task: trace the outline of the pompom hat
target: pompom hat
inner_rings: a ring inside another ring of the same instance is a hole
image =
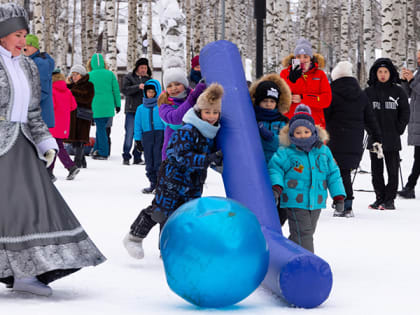
[[[164,86],[166,89],[168,85],[173,82],[178,82],[184,85],[186,89],[189,85],[186,74],[185,69],[185,67],[181,59],[180,59],[176,57],[170,57],[165,63],[166,65],[163,76],[163,80]]]
[[[221,111],[221,104],[224,91],[223,87],[219,84],[217,83],[213,83],[205,89],[203,93],[199,96],[195,105],[194,106],[194,110],[198,112],[205,109],[215,109],[219,111]]]
[[[315,123],[313,118],[311,115],[311,111],[309,107],[303,104],[299,104],[296,108],[294,114],[294,116],[290,119],[289,126],[289,136],[293,136],[295,129],[300,126],[303,126],[311,130],[312,133],[314,134],[316,131]]]
[[[298,40],[294,51],[294,56],[296,56],[302,54],[309,55],[312,59],[313,55],[312,46],[308,40],[304,38],[302,38]]]
[[[24,29],[29,33],[28,21],[28,17],[25,9],[14,3],[9,3],[0,5],[0,39],[14,32],[19,30]]]

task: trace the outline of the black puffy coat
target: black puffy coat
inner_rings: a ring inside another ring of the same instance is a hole
[[[370,134],[375,141],[381,142],[381,136],[379,127],[375,119],[372,108],[367,97],[361,89],[357,80],[353,77],[343,77],[332,82],[331,86],[332,92],[332,101],[330,106],[324,110],[327,131],[330,135],[330,140],[328,144],[339,167],[343,169],[354,169],[358,167],[363,153],[363,147],[364,129]]]

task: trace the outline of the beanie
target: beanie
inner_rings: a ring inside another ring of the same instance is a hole
[[[258,106],[260,102],[266,98],[270,98],[275,100],[277,104],[278,103],[280,95],[281,94],[277,84],[272,81],[263,81],[257,86],[255,94],[255,105]]]
[[[302,38],[298,40],[294,51],[294,55],[295,57],[298,55],[302,54],[309,55],[310,57],[314,57],[313,56],[312,48],[310,43],[307,39],[303,38]]]
[[[194,106],[194,110],[198,112],[205,109],[215,109],[219,111],[221,111],[221,103],[224,92],[223,88],[220,84],[216,83],[212,83],[211,85],[207,87],[204,91],[198,98],[195,105]]]
[[[37,36],[33,34],[28,34],[26,37],[26,45],[28,45],[36,48],[39,49],[39,40]]]
[[[147,58],[141,58],[137,60],[135,66],[133,70],[133,73],[135,73],[140,65],[146,65],[147,67],[147,73],[150,78],[152,75],[151,69],[150,68],[149,63]]]
[[[199,62],[199,55],[194,56],[191,60],[191,68],[195,68],[195,67],[200,65]]]
[[[183,63],[182,60],[176,57],[170,57],[165,63],[166,65],[163,76],[163,82],[166,89],[168,85],[173,82],[178,82],[184,85],[185,89],[189,86],[187,78],[185,71],[185,68]]]
[[[332,81],[334,81],[340,78],[345,77],[351,77],[353,76],[352,71],[352,64],[348,61],[340,61],[334,68],[331,73],[331,77]]]
[[[29,33],[28,21],[28,17],[25,9],[14,3],[8,3],[0,5],[0,38],[4,37],[14,32],[19,30],[24,29]]]
[[[70,74],[74,72],[77,73],[78,73],[83,76],[85,76],[87,73],[86,69],[83,65],[77,64],[73,66],[70,70]]]
[[[293,136],[295,129],[300,126],[303,126],[311,130],[312,133],[314,134],[316,130],[315,123],[313,118],[311,115],[311,111],[309,107],[303,104],[299,104],[296,108],[293,116],[290,120],[289,125],[289,136]]]

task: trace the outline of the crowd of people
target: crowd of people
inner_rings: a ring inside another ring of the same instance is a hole
[[[140,259],[144,256],[142,241],[157,223],[162,228],[171,214],[183,203],[201,196],[209,167],[223,165],[223,154],[216,144],[216,135],[221,126],[223,87],[217,83],[207,84],[201,75],[199,56],[193,56],[189,76],[180,59],[168,58],[161,83],[154,78],[147,58],[140,58],[133,69],[124,76],[120,89],[116,76],[108,69],[102,53],[94,53],[86,65],[74,64],[66,75],[66,69],[55,69],[54,60],[46,52],[40,52],[38,37],[29,33],[27,12],[17,4],[9,3],[0,6],[0,169],[7,184],[0,189],[0,199],[7,201],[0,212],[0,281],[14,290],[49,296],[53,293],[48,283],[85,267],[101,263],[106,259],[89,238],[54,185],[54,164],[57,156],[68,171],[67,180],[74,180],[81,169],[87,168],[85,147],[91,144],[90,131],[93,125],[97,134],[89,153],[94,160],[107,160],[110,155],[112,119],[121,110],[121,92],[125,97],[125,130],[122,158],[122,165],[143,164],[150,184],[141,191],[146,194],[155,193],[152,204],[140,211],[122,242],[132,257]],[[294,51],[283,60],[284,69],[279,73],[268,73],[250,84],[249,90],[281,225],[288,221],[291,240],[314,253],[314,235],[321,210],[326,207],[328,190],[333,200],[334,217],[354,217],[353,206],[354,197],[351,174],[359,166],[364,150],[369,150],[375,199],[367,208],[394,211],[396,196],[415,198],[415,188],[420,172],[420,115],[415,111],[420,104],[420,73],[403,68],[400,73],[389,58],[378,58],[369,71],[368,87],[363,90],[356,78],[350,62],[342,61],[335,66],[329,77],[322,69],[325,63],[322,55],[315,53],[310,42],[302,37],[296,44]],[[408,144],[415,146],[414,163],[406,186],[398,192],[398,173],[400,165],[401,136],[408,126]],[[69,155],[69,148],[74,153],[73,161]],[[387,183],[384,177],[384,165],[387,171]],[[420,67],[420,50],[416,60]],[[365,132],[368,139],[364,147]]]

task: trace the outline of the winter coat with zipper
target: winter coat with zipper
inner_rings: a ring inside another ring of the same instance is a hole
[[[159,109],[157,105],[158,96],[159,96],[161,92],[161,88],[160,84],[157,80],[151,79],[145,83],[145,87],[150,85],[154,86],[155,90],[157,93],[154,98],[149,98],[144,94],[145,90],[143,90],[144,95],[143,100],[144,103],[138,107],[135,115],[134,132],[134,139],[137,141],[142,140],[143,135],[158,130],[164,130],[165,126],[159,115]]]
[[[151,79],[149,76],[139,76],[135,73],[135,69],[133,71],[125,75],[123,79],[121,92],[126,96],[125,107],[125,113],[135,113],[138,107],[142,104],[143,100],[143,90],[139,89],[139,85]]]
[[[314,146],[308,153],[301,150],[291,143],[289,135],[289,124],[281,130],[280,141],[284,146],[281,146],[273,156],[268,166],[271,183],[273,185],[278,185],[283,188],[280,203],[282,208],[297,208],[309,210],[313,210],[325,208],[328,194],[326,189],[328,189],[332,198],[340,195],[346,196],[339,169],[335,161],[329,148],[321,143],[321,147]],[[326,141],[328,138],[327,132],[323,129],[317,126],[318,133],[320,141]]]
[[[408,125],[408,136],[407,140],[409,145],[420,146],[420,67],[418,67],[415,76],[410,82],[404,81],[402,82],[402,86],[410,98],[410,117]]]
[[[371,135],[374,142],[382,142],[381,133],[372,108],[366,95],[361,89],[357,80],[353,77],[343,77],[335,80],[331,83],[332,95],[332,101],[330,106],[324,110],[326,125],[326,130],[328,131],[330,138],[328,145],[341,169],[354,169],[358,167],[363,153],[363,146],[364,130],[366,129],[368,134]]]
[[[53,99],[55,119],[55,127],[48,129],[54,138],[65,139],[69,137],[70,123],[70,113],[77,108],[77,104],[73,95],[67,87],[65,80],[54,81],[52,86],[53,90]]]
[[[89,72],[90,80],[94,86],[94,97],[92,102],[93,118],[102,118],[113,117],[115,114],[115,108],[121,108],[121,97],[118,82],[113,72],[106,69],[103,57],[101,54],[95,53],[90,60],[90,66],[92,70]]]
[[[68,84],[68,87],[71,91],[77,103],[77,107],[84,108],[91,110],[92,108],[92,102],[94,95],[94,88],[93,84],[89,80],[89,74],[87,74],[75,83]],[[66,142],[78,142],[89,143],[89,138],[91,123],[91,121],[78,118],[77,115],[77,110],[72,112],[71,112],[70,135]]]
[[[305,73],[294,83],[289,80],[289,76],[291,68],[291,62],[295,55],[290,55],[284,59],[282,63],[284,67],[288,67],[281,71],[280,76],[286,81],[290,88],[292,95],[297,94],[301,96],[301,103],[310,107],[315,124],[325,128],[325,119],[323,110],[330,105],[332,96],[329,82],[327,76],[320,68],[324,68],[325,62],[323,56],[319,54],[314,54],[311,68]],[[293,115],[298,103],[292,103],[289,112],[284,114],[290,119]]]
[[[374,114],[381,130],[383,150],[386,151],[397,151],[401,150],[401,141],[400,137],[404,132],[409,120],[410,115],[410,111],[407,96],[404,90],[399,85],[389,82],[383,83],[377,81],[371,86],[365,89],[365,92],[373,109]],[[370,136],[368,138],[368,148],[371,148],[374,141],[374,137]]]

